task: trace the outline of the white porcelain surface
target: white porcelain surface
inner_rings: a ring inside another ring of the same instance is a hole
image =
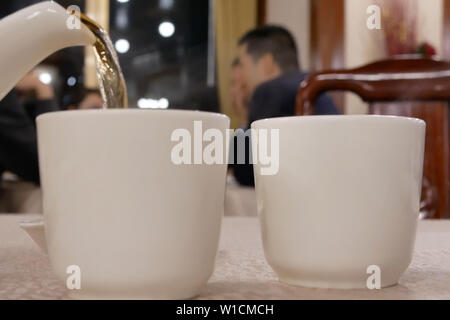
[[[67,279],[66,267],[77,264],[81,269],[82,289],[69,292],[72,298],[150,299],[157,298],[180,299],[196,296],[212,274],[217,250],[224,203],[226,165],[173,165],[171,159],[171,149],[176,143],[170,140],[173,129],[185,128],[193,134],[194,120],[203,120],[203,129],[217,128],[224,134],[229,125],[229,118],[219,114],[185,111],[122,110],[60,112],[44,115],[38,118],[39,152],[47,246],[53,270],[63,282]]]
[[[313,116],[272,119],[255,122],[251,128],[280,128],[280,166],[278,174],[273,176],[263,176],[259,174],[261,165],[254,165],[256,185],[258,213],[260,217],[266,259],[283,282],[309,287],[330,288],[365,288],[367,279],[371,275],[366,272],[369,265],[378,265],[381,270],[381,287],[395,285],[411,261],[419,212],[425,132],[425,123],[417,119],[376,116]]]
[[[79,29],[67,27],[70,15],[66,10],[55,2],[51,1],[46,1],[28,7],[6,17],[0,20],[0,38],[2,41],[2,47],[0,51],[0,69],[2,74],[0,78],[0,100],[4,97],[25,74],[46,57],[55,52],[66,47],[74,46],[89,45],[95,43],[95,36],[81,23]]]

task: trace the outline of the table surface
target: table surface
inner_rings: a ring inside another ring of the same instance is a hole
[[[265,261],[263,253],[258,219],[254,217],[226,217],[223,222],[220,246],[214,274],[197,299],[371,299],[450,299],[450,221],[423,221],[419,223],[415,252],[413,261],[401,279],[399,285],[379,290],[330,290],[301,288],[280,283],[274,273]],[[0,214],[0,299],[66,299],[66,292],[64,286],[52,274],[47,258],[18,226],[19,221],[35,218],[37,215],[12,215]]]

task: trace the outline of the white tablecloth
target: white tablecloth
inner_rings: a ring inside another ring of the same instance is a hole
[[[419,226],[415,254],[411,265],[402,278],[399,285],[380,290],[334,290],[312,289],[291,286],[280,283],[276,276],[266,262],[263,255],[258,219],[254,217],[226,217],[224,220],[219,253],[214,274],[197,299],[450,299],[450,221],[420,221]],[[36,217],[28,215],[0,215],[0,299],[64,299],[66,292],[63,285],[52,275],[47,258],[18,226],[19,221]]]

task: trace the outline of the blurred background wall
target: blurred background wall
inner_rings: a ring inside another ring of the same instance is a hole
[[[258,20],[258,0],[214,0],[214,8],[216,31],[217,63],[218,80],[220,103],[222,111],[230,116],[231,120],[231,126],[234,128],[238,127],[238,120],[231,107],[231,102],[229,92],[230,77],[231,65],[236,56],[237,43],[240,37],[247,31],[257,26]]]

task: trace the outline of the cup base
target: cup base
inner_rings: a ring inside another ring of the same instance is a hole
[[[368,289],[366,282],[362,281],[347,281],[343,280],[339,281],[326,281],[301,279],[297,279],[281,278],[280,276],[279,281],[281,282],[290,285],[303,287],[307,288],[328,289],[342,289],[346,290],[355,289]],[[398,280],[385,283],[381,283],[381,288],[384,288],[394,286],[398,284]]]
[[[67,297],[70,300],[187,300],[192,299],[198,296],[200,292],[199,288],[194,290],[181,290],[177,292],[171,293],[157,293],[153,292],[143,293],[123,293],[117,292],[113,293],[105,292],[101,293],[97,293],[78,291],[74,291],[68,292]]]

